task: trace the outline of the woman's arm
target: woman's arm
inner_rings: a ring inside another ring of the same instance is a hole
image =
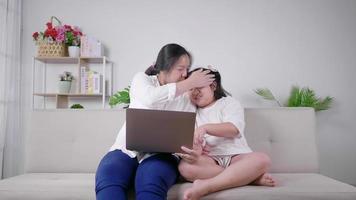
[[[200,71],[195,71],[188,79],[175,83],[169,83],[164,85],[158,86],[154,85],[150,77],[144,73],[140,73],[136,74],[131,84],[130,95],[131,99],[138,99],[144,104],[149,107],[155,104],[163,103],[172,100],[176,97],[195,87],[200,87],[205,86],[211,84],[214,80],[214,75],[208,74],[204,70],[204,72]]]
[[[157,103],[162,103],[175,99],[176,87],[175,83],[172,83],[160,86],[156,86],[154,82],[152,81],[151,77],[143,73],[137,73],[134,77],[132,82],[131,84],[130,95],[131,101],[138,101],[147,106],[147,107],[151,107],[153,105]]]

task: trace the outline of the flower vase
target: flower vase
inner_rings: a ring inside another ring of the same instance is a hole
[[[70,92],[71,86],[71,81],[59,81],[58,88],[58,92],[61,94],[66,94]]]
[[[80,52],[80,48],[77,46],[69,46],[68,49],[69,57],[79,57]]]

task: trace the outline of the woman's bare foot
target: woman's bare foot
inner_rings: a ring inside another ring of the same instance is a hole
[[[276,184],[276,182],[270,174],[264,173],[264,174],[257,178],[253,183],[254,185],[267,186],[274,187]]]
[[[184,192],[184,200],[198,200],[203,196],[207,194],[209,190],[208,189],[207,185],[206,185],[204,180],[200,180],[198,179],[194,181],[192,187],[188,189]]]

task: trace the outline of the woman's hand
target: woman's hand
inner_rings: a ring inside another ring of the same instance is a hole
[[[209,85],[212,84],[215,79],[213,74],[208,74],[211,72],[208,70],[203,71],[202,69],[199,70],[195,71],[191,74],[187,80],[190,81],[191,87],[192,88],[200,87],[204,87]]]
[[[176,83],[176,96],[178,96],[190,90],[191,89],[198,87],[204,87],[209,85],[212,84],[215,79],[213,74],[207,74],[211,71],[208,70],[204,71],[201,69],[194,72],[186,79],[182,81],[180,81]]]

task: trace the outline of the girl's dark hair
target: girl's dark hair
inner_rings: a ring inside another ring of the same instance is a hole
[[[161,71],[167,71],[171,70],[172,67],[182,55],[187,55],[189,58],[191,64],[192,59],[190,54],[186,49],[181,46],[177,44],[168,44],[162,47],[158,54],[157,59],[154,65],[151,66],[144,72],[148,75],[155,75],[159,73]]]
[[[207,74],[213,74],[215,79],[214,82],[216,82],[216,88],[214,92],[214,96],[215,100],[217,100],[223,97],[230,96],[231,96],[231,94],[225,90],[222,86],[221,81],[221,77],[220,73],[216,70],[214,70],[206,68],[197,68],[189,72],[188,77],[195,71],[202,69],[204,71],[208,70],[211,71]]]

